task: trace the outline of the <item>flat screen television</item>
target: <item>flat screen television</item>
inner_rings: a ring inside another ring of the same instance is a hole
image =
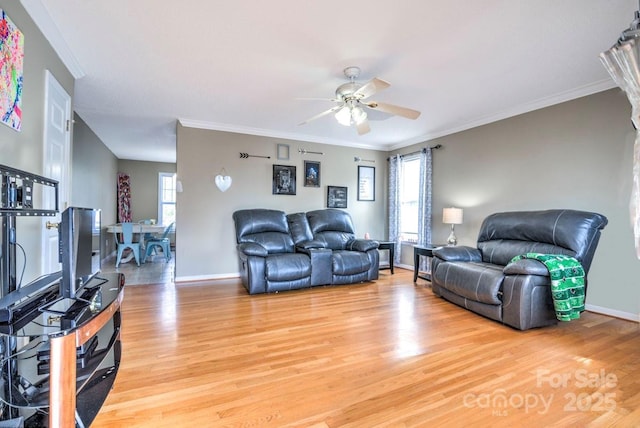
[[[94,236],[100,236],[101,228],[100,210],[96,209],[75,207],[70,207],[63,211],[61,222],[59,226],[59,259],[62,265],[62,279],[60,285],[60,298],[75,298],[77,294],[94,276],[100,272],[100,239],[97,239],[97,249],[94,243]]]

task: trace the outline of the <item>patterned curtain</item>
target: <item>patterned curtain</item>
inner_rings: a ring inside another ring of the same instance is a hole
[[[401,164],[401,155],[391,156],[389,160],[389,240],[395,243],[395,248],[394,263],[399,265],[401,258],[400,215],[400,180],[401,176],[400,172]]]
[[[418,205],[418,245],[424,245],[431,244],[432,222],[432,148],[424,148],[420,154],[420,182],[419,187],[420,191]],[[421,257],[420,266],[420,270],[425,271],[430,271],[430,267],[427,264],[425,257]]]
[[[118,173],[117,194],[117,202],[118,222],[132,222],[131,200],[130,177],[127,173]]]

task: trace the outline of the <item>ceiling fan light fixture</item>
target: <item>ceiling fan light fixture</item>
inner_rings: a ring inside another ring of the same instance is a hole
[[[387,103],[380,103],[375,101],[369,100],[369,97],[384,89],[388,88],[390,84],[382,79],[374,78],[363,84],[355,82],[360,73],[360,68],[353,66],[344,69],[344,74],[350,81],[337,87],[335,94],[335,98],[330,101],[338,102],[334,107],[314,116],[307,120],[301,123],[301,125],[333,113],[338,122],[342,125],[348,127],[355,125],[359,136],[370,132],[367,109],[375,111],[403,117],[410,119],[416,119],[420,116],[420,112],[415,110]]]
[[[360,124],[367,119],[367,114],[363,109],[359,107],[356,107],[352,109],[351,114],[352,119],[355,124]]]
[[[344,106],[336,112],[335,115],[336,120],[342,125],[345,126],[350,126],[351,124],[351,112],[349,108],[350,107]]]

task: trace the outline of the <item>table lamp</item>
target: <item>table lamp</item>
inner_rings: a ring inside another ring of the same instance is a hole
[[[463,220],[463,210],[460,208],[456,208],[453,207],[449,208],[443,208],[443,223],[451,225],[451,231],[447,241],[447,245],[455,246],[457,243],[457,237],[456,239],[454,228],[456,224],[462,224]]]

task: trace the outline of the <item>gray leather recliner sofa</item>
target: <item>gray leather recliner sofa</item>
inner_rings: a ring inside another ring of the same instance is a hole
[[[458,305],[489,318],[521,330],[549,325],[557,323],[550,290],[550,277],[544,265],[537,260],[523,259],[510,263],[513,257],[531,252],[565,255],[575,257],[583,266],[585,273],[585,294],[586,290],[586,275],[589,271],[602,230],[609,220],[601,214],[572,210],[547,210],[541,211],[508,212],[492,214],[484,220],[480,229],[476,248],[464,246],[443,247],[433,250],[432,269],[432,289],[435,294]]]
[[[286,215],[283,211],[264,209],[249,209],[234,212],[233,217],[236,232],[237,248],[242,283],[250,294],[267,293],[310,287],[320,285],[357,283],[377,279],[379,266],[378,241],[356,239],[351,218],[345,211],[333,209],[320,210]]]

